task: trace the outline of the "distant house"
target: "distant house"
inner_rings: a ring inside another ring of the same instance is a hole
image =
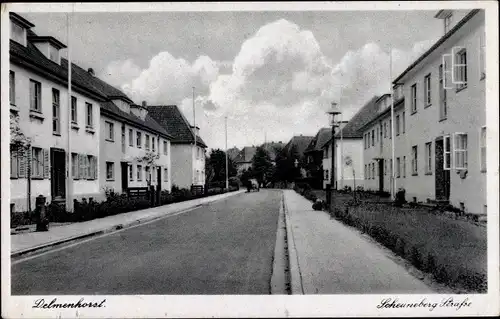
[[[228,158],[232,160],[234,163],[234,161],[238,155],[239,155],[240,151],[237,147],[234,147],[227,150],[227,152]]]
[[[244,147],[237,156],[234,161],[238,172],[238,175],[242,173],[244,170],[248,170],[251,166],[252,164],[252,160],[256,152],[257,147],[253,146],[251,147]]]
[[[207,146],[203,140],[199,135],[199,127],[193,127],[188,121],[176,105],[158,105],[156,106],[148,106],[149,114],[172,136],[171,145],[171,161],[173,169],[171,173],[172,179],[172,184],[182,188],[189,188],[193,185],[203,186],[205,183],[205,155]],[[196,146],[194,145],[196,135]]]
[[[364,181],[363,140],[363,136],[362,127],[375,117],[387,104],[387,94],[382,97],[375,96],[367,103],[346,123],[341,123],[340,127],[336,128],[335,141],[335,168],[333,172],[335,183],[334,188],[341,189],[347,186],[353,188],[356,186],[362,186]],[[332,171],[331,167],[332,157],[332,138],[322,145],[324,155],[323,162],[324,179],[323,188],[326,188],[326,185],[331,183],[331,177]]]
[[[311,141],[308,146],[304,152],[304,154],[306,161],[305,170],[306,168],[306,177],[310,178],[311,186],[319,188],[323,187],[323,152],[322,146],[331,138],[331,128],[321,128]]]
[[[297,156],[297,164],[301,169],[301,173],[302,177],[307,177],[306,168],[305,151],[311,142],[315,138],[312,136],[305,136],[301,135],[299,136],[294,136],[284,147],[282,152],[285,156],[289,157],[293,156]]]

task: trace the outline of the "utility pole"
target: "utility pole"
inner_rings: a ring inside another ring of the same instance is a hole
[[[73,182],[72,169],[71,146],[71,106],[72,84],[71,80],[72,76],[71,48],[70,41],[70,13],[68,13],[67,18],[67,44],[68,52],[67,50],[68,74],[68,102],[66,110],[67,112],[67,162],[66,173],[67,177],[66,179],[67,183],[66,192],[66,210],[69,212],[73,212]]]
[[[391,190],[392,199],[395,199],[396,190],[395,167],[395,146],[394,113],[394,100],[392,82],[392,47],[390,47],[390,83],[389,81],[390,86],[391,108],[391,133],[392,151],[391,184]]]
[[[229,187],[228,178],[229,180],[228,173],[228,154],[227,137],[227,116],[225,116],[225,161],[226,179],[226,189],[230,188]]]
[[[193,116],[193,120],[194,126],[193,124],[194,146],[193,151],[194,155],[193,162],[193,185],[196,184],[197,177],[196,175],[196,171],[195,166],[196,168],[197,151],[196,140],[197,140],[196,127],[196,121],[195,102],[195,88],[193,85],[192,90],[192,98]]]
[[[334,202],[333,189],[336,189],[335,184],[335,146],[336,148],[335,141],[335,116],[341,113],[338,109],[338,104],[332,101],[330,111],[327,113],[331,115],[331,122],[332,128],[331,132],[332,152],[331,166],[330,179],[330,186],[328,190],[329,194],[326,195],[329,196],[330,200],[329,211],[331,215],[333,211]]]

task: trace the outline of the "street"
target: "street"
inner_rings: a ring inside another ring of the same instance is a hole
[[[94,239],[62,250],[46,253],[34,258],[12,265],[12,295],[81,294],[251,294],[269,294],[281,192],[271,190],[263,190],[249,194],[245,193],[199,207],[191,211]]]

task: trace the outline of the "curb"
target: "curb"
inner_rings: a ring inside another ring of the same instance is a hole
[[[142,218],[135,220],[125,224],[118,224],[107,228],[92,232],[63,239],[50,242],[37,246],[25,249],[11,253],[10,257],[14,258],[31,253],[44,250],[70,242],[82,239],[96,236],[128,228],[143,223],[148,222],[167,217],[171,215],[183,212],[190,210],[195,209],[209,203],[224,199],[228,197],[243,193],[239,191],[234,191],[236,192],[225,193],[229,195],[219,198],[203,202],[184,209],[176,210],[162,215],[150,217]],[[163,206],[158,206],[155,208],[160,208]]]
[[[288,254],[286,240],[286,232],[284,211],[282,202],[283,200],[283,193],[282,193],[279,211],[277,226],[276,239],[273,260],[273,265],[270,286],[270,294],[275,295],[290,294],[290,280]]]
[[[303,295],[304,293],[302,282],[302,278],[298,261],[297,253],[294,239],[293,234],[292,226],[290,221],[289,212],[287,207],[285,198],[285,194],[283,192],[283,209],[285,217],[285,224],[287,241],[289,269],[290,279],[290,287],[292,295]]]

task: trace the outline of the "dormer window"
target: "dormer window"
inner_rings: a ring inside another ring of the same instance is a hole
[[[26,47],[27,41],[26,42],[27,35],[27,30],[35,25],[17,14],[12,12],[11,11],[9,15],[10,19],[10,39]]]
[[[57,63],[58,64],[60,64],[60,58],[59,49],[58,49],[52,45],[49,45],[49,59]]]
[[[439,12],[435,15],[435,18],[444,20],[443,21],[444,29],[444,34],[445,34],[451,29],[452,25],[452,18],[453,14],[452,10],[448,9],[444,9],[444,10],[437,11]]]
[[[448,13],[450,14],[444,18],[444,32],[445,34],[450,30],[451,26],[452,13]]]
[[[65,45],[53,37],[51,36],[29,36],[28,39],[31,42],[37,47],[39,51],[52,61],[60,65],[60,50],[67,47]]]

